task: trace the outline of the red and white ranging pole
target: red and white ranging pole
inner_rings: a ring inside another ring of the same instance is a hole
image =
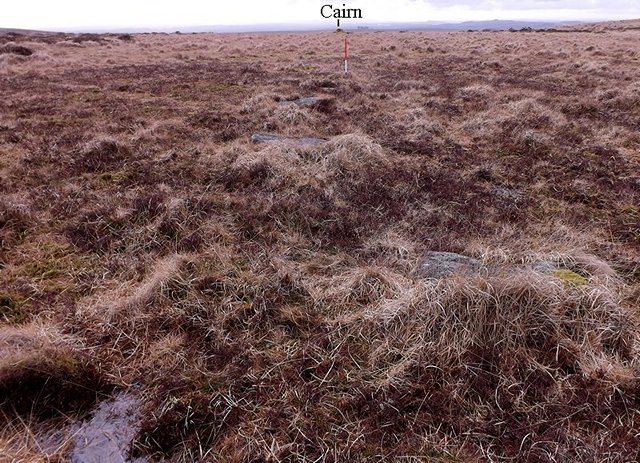
[[[345,35],[344,42],[344,71],[346,75],[348,72],[348,52],[349,48],[348,41],[347,37]]]

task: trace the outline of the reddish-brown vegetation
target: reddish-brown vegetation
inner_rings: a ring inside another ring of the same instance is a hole
[[[7,424],[0,428],[0,453],[16,461],[65,459],[69,454],[75,423],[87,418],[96,403],[121,390],[142,400],[142,419],[133,454],[152,460],[189,461],[633,461],[638,455],[640,296],[640,49],[639,32],[625,24],[621,31],[605,25],[579,32],[570,30],[529,33],[360,33],[350,35],[353,60],[350,75],[340,73],[340,36],[335,34],[9,35],[0,38],[0,414]],[[479,258],[492,272],[428,282],[420,274],[421,257],[430,250],[459,252]],[[249,137],[256,132],[327,139],[325,145],[252,144]],[[544,273],[525,265],[542,260],[562,270]],[[314,107],[297,106],[293,99],[312,95],[322,98]]]

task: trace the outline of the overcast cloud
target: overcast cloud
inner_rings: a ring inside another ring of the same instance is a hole
[[[519,10],[556,9],[594,10],[595,9],[618,11],[631,10],[639,11],[638,2],[631,0],[521,0],[517,1],[497,0],[431,0],[427,3],[437,7],[446,7],[454,5],[463,5],[474,10],[480,10],[493,8]],[[410,2],[417,4],[426,2],[418,0]]]
[[[111,0],[96,2],[82,0],[4,0],[0,14],[0,27],[38,29],[82,29],[118,27],[142,27],[222,25],[303,22],[322,22],[320,7],[324,4],[332,4],[340,9],[345,2],[348,8],[362,8],[364,20],[373,21],[447,21],[458,22],[472,20],[506,19],[529,20],[599,20],[640,18],[640,1],[636,0],[402,0],[333,1],[285,0],[229,0],[225,3],[216,0]]]

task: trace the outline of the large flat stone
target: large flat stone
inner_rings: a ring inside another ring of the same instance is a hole
[[[317,97],[304,97],[298,99],[286,101],[281,101],[279,104],[283,106],[291,104],[294,104],[300,107],[311,107],[319,105],[324,99]]]

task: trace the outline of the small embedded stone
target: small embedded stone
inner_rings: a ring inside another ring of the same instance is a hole
[[[479,260],[456,253],[446,252],[428,252],[422,264],[422,271],[425,277],[429,279],[440,279],[454,274],[465,273],[476,273],[483,267]]]

